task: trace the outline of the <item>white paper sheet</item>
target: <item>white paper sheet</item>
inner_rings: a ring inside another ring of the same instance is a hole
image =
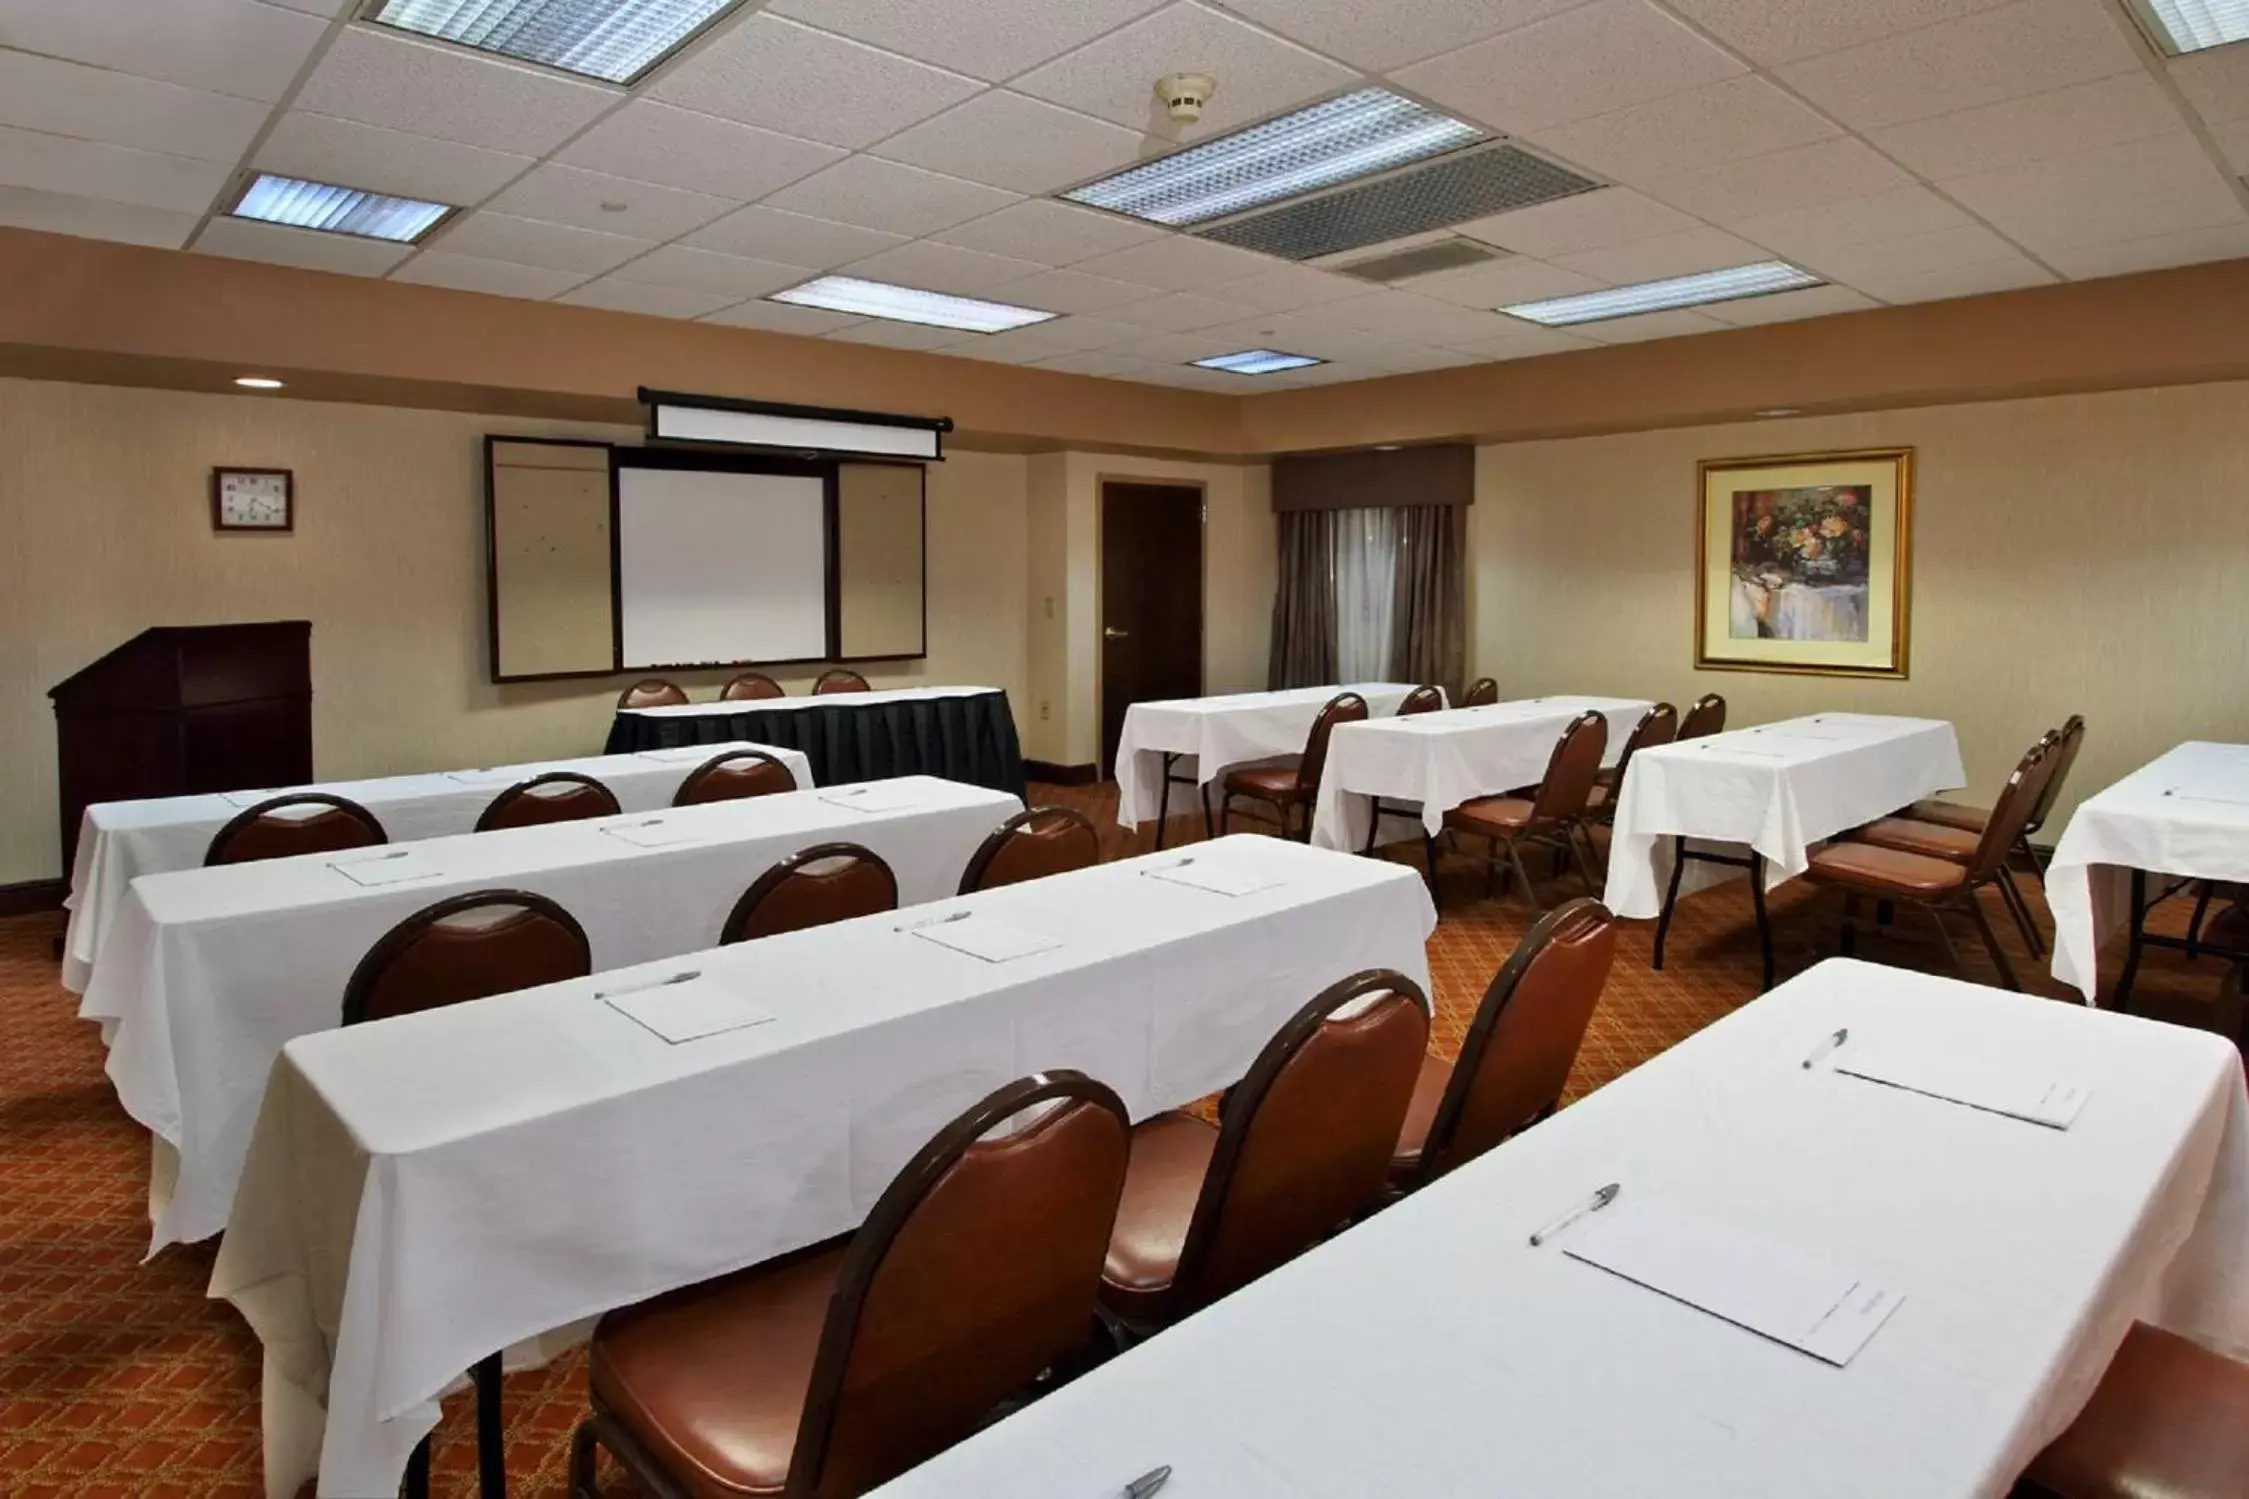
[[[1901,1302],[1903,1296],[1787,1248],[1702,1219],[1670,1205],[1632,1196],[1629,1187],[1616,1203],[1567,1230],[1564,1254],[1840,1367],[1848,1364]]]
[[[989,962],[1004,962],[1063,946],[1063,939],[1038,932],[984,913],[964,914],[950,918],[942,918],[909,928],[917,937]]]
[[[609,1006],[674,1045],[769,1022],[776,1016],[743,996],[696,974],[686,974],[645,987],[599,995]]]
[[[1850,1077],[2060,1130],[2069,1129],[2090,1096],[2087,1088],[1980,1058],[1894,1052],[1854,1041],[1835,1051],[1835,1070]]]
[[[823,792],[820,799],[835,805],[866,813],[874,813],[909,810],[921,804],[919,796],[913,786],[889,782],[873,782],[857,786]]]
[[[695,843],[705,840],[708,832],[686,821],[661,818],[647,818],[607,826],[601,830],[604,834],[637,847],[652,849]]]
[[[1241,896],[1273,888],[1283,882],[1277,876],[1233,867],[1192,856],[1170,865],[1145,871],[1148,877],[1234,897]]]
[[[346,860],[330,860],[328,866],[360,886],[371,888],[445,876],[448,872],[445,867],[419,850],[397,849],[389,852]]]

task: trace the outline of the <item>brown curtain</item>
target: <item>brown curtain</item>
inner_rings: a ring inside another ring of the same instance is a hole
[[[1275,689],[1332,684],[1337,670],[1337,631],[1335,601],[1335,511],[1284,511],[1276,516],[1279,542],[1278,580],[1272,622],[1268,686]]]
[[[1457,695],[1464,663],[1465,629],[1465,506],[1438,505],[1401,507],[1393,614],[1393,656],[1396,680],[1412,683],[1437,683]],[[1284,513],[1282,522],[1296,517]]]

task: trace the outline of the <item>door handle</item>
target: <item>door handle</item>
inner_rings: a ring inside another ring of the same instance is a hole
[[[1113,627],[1105,627],[1103,633],[1105,640],[1121,640],[1129,638],[1129,632]]]

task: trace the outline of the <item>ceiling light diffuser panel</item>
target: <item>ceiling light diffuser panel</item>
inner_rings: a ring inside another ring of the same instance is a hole
[[[871,317],[990,334],[1051,320],[1057,313],[933,292],[845,276],[825,276],[773,294],[768,300]]]
[[[1500,307],[1500,312],[1547,326],[1566,326],[1740,299],[1827,284],[1822,278],[1782,261],[1769,261],[1604,290]]]
[[[1272,350],[1256,349],[1190,361],[1194,366],[1247,376],[1262,375],[1319,365],[1326,361],[1314,357]]]
[[[2137,0],[2142,14],[2153,23],[2159,43],[2176,55],[2249,40],[2249,0]]]
[[[465,46],[615,83],[630,83],[737,0],[370,0],[362,14],[374,22]]]
[[[269,174],[258,174],[231,211],[232,216],[291,227],[403,243],[415,243],[451,211],[450,206]]]

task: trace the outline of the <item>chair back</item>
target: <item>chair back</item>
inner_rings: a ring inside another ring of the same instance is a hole
[[[342,1024],[347,1026],[581,977],[593,972],[589,941],[579,922],[554,900],[528,891],[497,889],[463,893],[432,904],[401,921],[372,946],[347,980],[342,1003]]]
[[[1995,877],[2018,841],[2059,759],[2057,749],[2044,738],[2028,750],[2011,774],[1985,825],[1974,852],[1967,863],[1967,884],[1971,887]]]
[[[481,832],[616,815],[622,810],[615,796],[600,780],[575,772],[550,772],[516,784],[499,793],[478,818],[474,831]]]
[[[1534,800],[1533,821],[1541,822],[1572,819],[1584,816],[1606,749],[1607,727],[1603,714],[1589,710],[1572,721],[1559,737]]]
[[[723,752],[702,763],[680,782],[671,805],[684,806],[798,790],[793,774],[786,763],[766,751],[740,749]]]
[[[1336,695],[1323,706],[1311,727],[1297,773],[1298,783],[1308,798],[1319,786],[1333,729],[1341,723],[1366,721],[1370,714],[1368,704],[1359,693],[1347,691]]]
[[[1400,717],[1442,710],[1447,706],[1443,691],[1432,683],[1414,687],[1400,703],[1395,714]]]
[[[1727,719],[1727,704],[1723,697],[1714,693],[1705,695],[1691,705],[1675,736],[1680,742],[1722,732]]]
[[[323,793],[292,793],[260,801],[237,814],[219,829],[207,847],[204,865],[214,866],[386,844],[387,834],[370,810],[346,798]]]
[[[823,695],[848,692],[865,692],[871,690],[869,682],[860,674],[850,669],[834,668],[822,673],[816,681],[812,690],[814,695]]]
[[[1477,679],[1466,691],[1461,700],[1461,707],[1472,707],[1496,704],[1499,699],[1499,690],[1495,678],[1486,676]]]
[[[1113,1090],[1074,1071],[1059,1070],[1010,1083],[965,1112],[922,1149],[882,1194],[845,1252],[816,1353],[784,1491],[792,1499],[848,1499],[877,1486],[975,1431],[1003,1399],[1022,1390],[1093,1336],[1101,1271],[1129,1157],[1129,1121]],[[1046,1112],[1015,1133],[992,1132],[1033,1108]]]
[[[742,701],[772,699],[786,696],[785,690],[771,677],[755,672],[747,672],[736,676],[725,685],[720,694],[720,701]]]
[[[665,679],[649,678],[636,683],[620,694],[617,705],[620,710],[625,710],[684,705],[690,700],[682,688]]]
[[[2072,715],[2059,730],[2052,748],[2054,763],[2023,830],[2026,836],[2041,830],[2059,798],[2063,785],[2081,746],[2085,729],[2085,721],[2082,715]]]
[[[1598,901],[1579,897],[1549,912],[1532,927],[1489,985],[1470,1026],[1443,1097],[1432,1120],[1420,1160],[1423,1179],[1432,1178],[1484,1153],[1550,1113],[1558,1103],[1613,962],[1618,929],[1610,911]]]
[[[1678,737],[1679,717],[1677,709],[1667,702],[1658,702],[1639,720],[1625,742],[1614,770],[1615,783],[1620,788],[1632,757],[1638,750],[1672,743]]]
[[[1222,1105],[1220,1132],[1185,1235],[1173,1282],[1171,1316],[1184,1315],[1249,1282],[1312,1246],[1380,1197],[1426,1048],[1430,1017],[1428,1001],[1414,981],[1392,970],[1369,970],[1340,981],[1306,1004],[1272,1039]]]
[[[1088,819],[1069,807],[1051,806],[1028,809],[1009,818],[984,840],[968,862],[958,891],[962,895],[1088,867],[1100,862],[1099,834]]]
[[[871,849],[851,842],[829,842],[808,847],[780,861],[751,884],[729,913],[719,939],[722,945],[786,933],[897,908],[897,882],[891,867]]]

